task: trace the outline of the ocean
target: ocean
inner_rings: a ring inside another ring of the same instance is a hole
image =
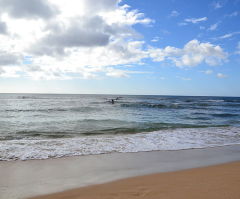
[[[4,161],[15,160],[42,159],[81,155],[85,155],[120,152],[131,152],[165,150],[179,150],[193,148],[201,148],[227,145],[240,144],[240,97],[201,97],[181,96],[113,95],[96,95],[44,94],[0,94],[0,160]],[[113,104],[111,99],[114,99]]]

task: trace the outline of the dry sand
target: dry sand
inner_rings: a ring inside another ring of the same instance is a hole
[[[189,198],[194,199],[240,199],[240,162],[235,162],[226,164],[219,165],[173,172],[161,173],[137,177],[129,178],[108,183],[75,189],[63,192],[40,197],[36,197],[33,199],[132,199],[136,198],[145,199],[185,199]]]

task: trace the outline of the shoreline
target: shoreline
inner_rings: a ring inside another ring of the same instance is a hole
[[[207,149],[224,147],[237,146],[239,145],[240,147],[240,143],[235,143],[231,144],[221,145],[202,147],[186,148],[181,149],[157,150],[145,151],[127,152],[113,152],[94,154],[87,154],[77,155],[67,156],[69,155],[57,157],[52,157],[40,159],[36,158],[37,159],[22,159],[24,160],[18,159],[4,160],[0,160],[0,164],[3,163],[3,164],[6,162],[21,162],[38,161],[44,161],[62,159],[69,159],[82,157],[95,156],[119,154],[124,154],[128,153],[131,154],[144,153],[161,152],[170,152],[179,151],[192,150],[196,150]]]
[[[154,173],[175,171],[220,164],[240,160],[240,145],[231,145],[229,146],[213,147],[209,148],[193,149],[187,149],[175,151],[159,151],[128,153],[115,153],[94,155],[82,156],[66,157],[54,159],[18,161],[8,161],[0,162],[0,172],[2,177],[0,179],[0,196],[9,199],[30,197],[62,191],[86,186],[96,184],[100,184],[125,178],[146,175]]]
[[[51,194],[34,197],[30,199],[34,199],[87,199],[101,199],[112,198],[123,199],[127,198],[132,199],[136,198],[147,199],[163,198],[168,199],[182,199],[191,198],[202,199],[202,198],[209,199],[215,198],[222,199],[228,198],[237,199],[240,197],[240,192],[239,188],[240,184],[240,161],[236,162],[234,162],[211,166],[184,170],[172,172],[158,173],[147,175],[128,178],[102,184],[93,185]]]

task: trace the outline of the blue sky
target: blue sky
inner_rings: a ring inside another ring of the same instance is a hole
[[[0,61],[0,92],[47,93],[96,93],[119,94],[147,94],[170,95],[203,95],[226,96],[240,96],[240,0],[234,0],[215,1],[205,0],[200,1],[194,0],[153,0],[149,1],[143,0],[99,0],[97,5],[93,0],[72,1],[65,7],[67,0],[61,0],[57,5],[53,0],[45,1],[31,1],[32,6],[38,8],[29,10],[29,0],[22,0],[23,5],[19,6],[16,0],[9,1],[1,0],[0,6],[5,9],[1,11],[0,24],[0,38],[1,42]]]

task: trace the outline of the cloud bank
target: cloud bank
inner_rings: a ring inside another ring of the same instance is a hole
[[[142,13],[121,2],[120,0],[56,0],[0,0],[0,76],[5,77],[17,77],[22,76],[34,79],[59,79],[82,78],[98,78],[99,76],[116,77],[127,77],[131,74],[136,73],[143,73],[143,71],[137,71],[121,69],[121,66],[132,64],[142,64],[146,58],[156,62],[165,61],[170,61],[178,67],[183,67],[196,66],[202,63],[210,65],[215,65],[219,64],[226,59],[227,55],[220,46],[214,45],[210,43],[202,43],[197,40],[189,41],[182,49],[174,47],[168,46],[164,48],[154,48],[146,44],[143,37],[135,29],[135,24],[147,25],[155,22],[148,18]],[[197,19],[186,19],[185,22],[190,23],[197,23],[208,20],[204,17]],[[179,13],[175,11],[171,14],[176,17]]]

